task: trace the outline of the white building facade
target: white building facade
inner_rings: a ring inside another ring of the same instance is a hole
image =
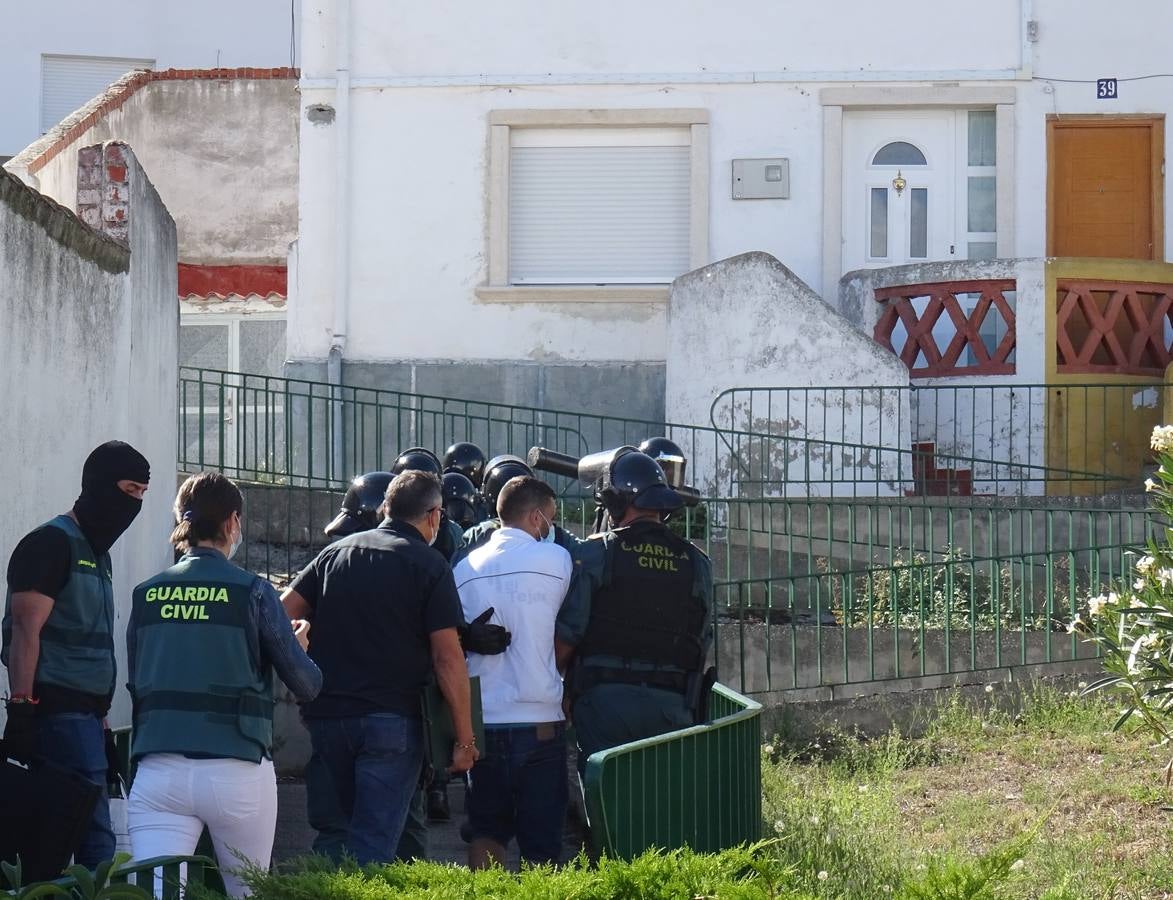
[[[97,5],[76,0],[54,0],[50,3],[21,5],[19,13],[6,11],[0,34],[0,78],[7,87],[4,114],[0,119],[0,159],[15,155],[132,68],[191,69],[295,66],[297,4],[284,0],[250,0],[246,3],[217,0],[195,3],[113,0]]]
[[[665,0],[552,5],[532,0],[434,5],[376,0],[303,0],[298,244],[291,266],[287,372],[292,375],[566,408],[601,408],[631,416],[662,416],[671,280],[687,271],[745,251],[767,250],[834,306],[841,276],[859,268],[998,257],[1101,256],[1164,260],[1170,247],[1163,159],[1165,119],[1173,100],[1163,38],[1173,31],[1173,7],[1158,0],[1075,9],[1060,0],[993,0],[977,10],[922,2],[822,4],[753,0],[733,5]]]

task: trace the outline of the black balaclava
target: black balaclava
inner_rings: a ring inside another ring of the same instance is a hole
[[[117,485],[123,479],[147,484],[151,475],[148,460],[130,445],[121,441],[109,441],[95,448],[85,462],[82,475],[82,491],[73,508],[81,529],[96,554],[100,555],[106,553],[137,516],[143,502],[123,492]]]

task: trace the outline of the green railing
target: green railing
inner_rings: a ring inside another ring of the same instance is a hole
[[[1090,595],[1104,592],[1130,573],[1141,538],[1006,554],[969,555],[950,549],[935,557],[918,554],[890,565],[720,582],[716,586],[717,626],[715,660],[723,679],[746,694],[833,687],[841,697],[852,693],[851,686],[930,676],[949,676],[1037,664],[1074,663],[1095,657],[1096,650],[1065,630]]]
[[[187,894],[186,885],[199,885],[211,892],[223,894],[223,886],[212,860],[203,856],[172,857],[154,858],[128,863],[114,870],[110,876],[110,884],[130,884],[145,890],[149,895],[166,900],[178,900]],[[72,876],[56,880],[51,883],[67,890],[82,888]]]
[[[710,424],[728,439],[725,450],[742,462],[737,471],[738,495],[751,488],[771,494],[777,482],[838,484],[875,472],[881,482],[897,482],[925,495],[1092,494],[1138,487],[1150,458],[1147,435],[1161,419],[1168,386],[1157,379],[1130,383],[978,384],[966,383],[901,386],[732,388],[717,395],[710,407]],[[817,452],[823,446],[841,448],[840,458]],[[850,446],[862,448],[858,457],[847,452]]]
[[[761,831],[761,705],[717,683],[710,697],[710,722],[591,754],[586,766],[584,788],[594,850],[628,860],[651,847],[676,848],[685,846],[708,853],[759,839]]]
[[[1139,471],[1121,471],[1087,455],[1054,452],[1040,423],[1033,386],[1024,387],[1025,399],[1002,410],[992,391],[1015,392],[1017,387],[989,388],[984,398],[973,388],[859,388],[740,389],[720,395],[712,407],[713,424],[699,426],[209,370],[181,368],[179,382],[179,458],[184,471],[215,468],[248,480],[322,488],[340,487],[357,473],[386,468],[403,448],[420,445],[441,451],[452,442],[470,439],[490,452],[524,454],[536,444],[576,456],[665,434],[681,445],[689,460],[689,480],[709,497],[931,497],[939,495],[1041,495],[1049,493],[1105,494],[1140,485]],[[946,418],[939,410],[962,405],[963,397],[971,408],[991,406],[991,415]],[[983,437],[990,416],[1008,430],[1005,442]],[[931,391],[937,413],[927,438],[926,414],[911,412],[926,409]],[[553,475],[554,482],[567,493],[581,492],[581,487]]]

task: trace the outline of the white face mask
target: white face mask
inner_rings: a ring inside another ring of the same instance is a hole
[[[228,560],[234,558],[243,541],[242,527],[238,525],[237,535],[231,544],[227,556]]]
[[[548,543],[554,543],[556,538],[555,530],[552,522],[538,509],[539,514],[547,525],[547,530],[545,534],[539,538],[538,537],[539,542]]]
[[[428,542],[429,547],[430,546],[434,545],[439,536],[442,519],[437,519],[436,526],[432,533],[432,535]]]

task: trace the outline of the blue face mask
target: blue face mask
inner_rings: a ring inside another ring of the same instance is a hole
[[[554,527],[551,521],[539,510],[539,513],[548,527],[547,531],[539,540],[544,543],[554,543],[556,536]]]

